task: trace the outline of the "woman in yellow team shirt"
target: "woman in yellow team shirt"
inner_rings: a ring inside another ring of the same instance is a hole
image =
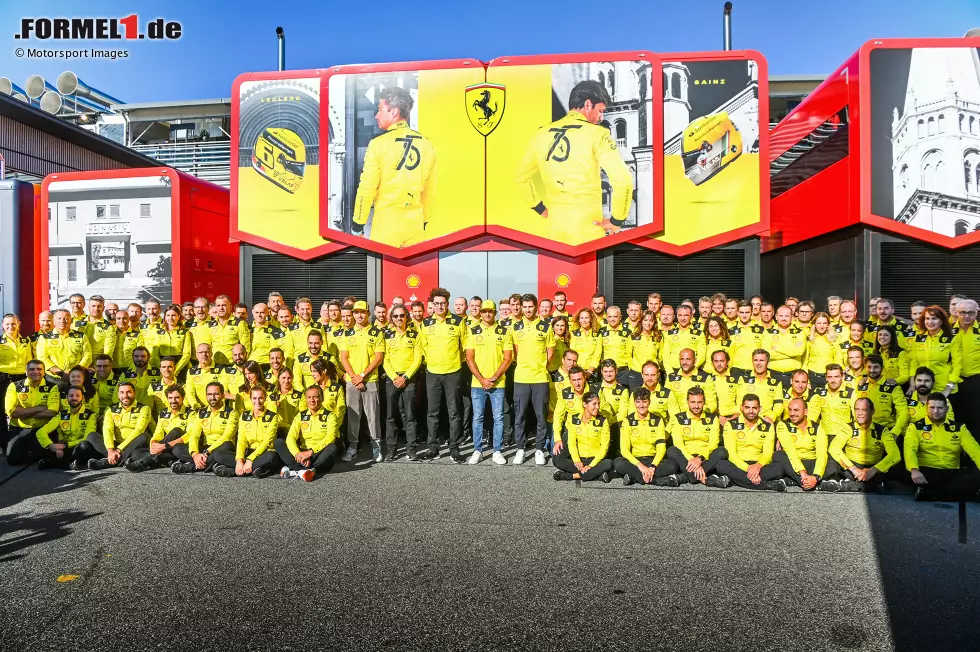
[[[831,327],[831,318],[826,312],[820,312],[813,318],[812,327],[809,334],[807,349],[803,361],[803,367],[808,373],[810,380],[811,387],[826,387],[826,367],[830,364],[843,364],[837,333]]]
[[[561,366],[564,353],[571,348],[571,335],[569,322],[567,317],[560,315],[552,319],[551,327],[555,337],[555,347],[554,354],[548,366],[549,373],[558,370]]]
[[[347,409],[346,398],[346,388],[339,371],[333,363],[326,359],[321,358],[311,363],[311,375],[315,383],[321,387],[323,394],[321,405],[332,413],[336,415],[339,423],[343,421]],[[305,392],[304,397],[299,407],[300,411],[308,409],[305,400]]]
[[[648,310],[642,313],[640,320],[640,327],[639,331],[631,335],[630,340],[632,352],[629,365],[629,371],[627,383],[631,393],[643,386],[642,373],[642,366],[649,361],[660,363],[661,355],[662,336],[661,332],[657,327],[657,321],[656,314]]]
[[[954,392],[961,379],[962,357],[962,348],[954,335],[945,311],[938,306],[934,305],[925,309],[920,317],[918,325],[924,333],[915,337],[909,344],[909,369],[913,370],[923,366],[931,369],[935,375],[934,390],[948,395]]]
[[[252,389],[256,387],[260,387],[267,392],[269,391],[264,379],[264,375],[259,364],[254,361],[248,361],[243,368],[243,372],[244,382],[238,387],[238,391],[235,398],[236,410],[240,412],[244,412],[250,409],[251,403],[250,394]],[[276,407],[270,404],[269,408],[276,412]]]
[[[69,386],[77,386],[81,388],[83,392],[83,408],[89,410],[95,414],[99,414],[100,400],[96,389],[92,381],[90,373],[84,367],[76,366],[70,369],[68,373]],[[65,411],[69,409],[67,390],[60,400],[60,409]]]
[[[578,365],[586,371],[587,376],[591,376],[595,373],[598,366],[601,346],[601,340],[598,335],[598,326],[589,307],[585,307],[578,311],[575,318],[576,327],[571,331],[570,338],[571,348],[579,354]]]
[[[731,356],[731,341],[727,326],[723,318],[716,315],[712,315],[707,319],[704,333],[706,341],[705,358],[702,362],[701,368],[707,373],[714,374],[714,369],[711,361],[714,353],[718,351],[724,351]]]
[[[897,332],[893,325],[880,326],[876,334],[874,353],[879,354],[882,358],[884,366],[882,376],[886,379],[892,379],[902,386],[910,380],[909,354],[899,346]]]

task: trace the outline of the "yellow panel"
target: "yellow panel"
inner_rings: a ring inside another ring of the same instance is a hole
[[[682,158],[678,155],[665,156],[665,188],[669,189],[665,194],[665,232],[657,240],[679,246],[688,244],[759,222],[760,217],[759,166],[759,155],[743,153],[727,167],[703,185],[695,185],[685,175]]]
[[[302,250],[309,250],[330,242],[319,235],[319,166],[313,165],[305,167],[303,182],[293,195],[289,194],[260,175],[251,167],[239,168],[238,225],[240,230],[284,245]]]
[[[484,138],[471,124],[466,111],[465,96],[466,86],[484,82],[484,68],[478,65],[474,68],[427,70],[418,72],[418,131],[435,145],[438,163],[436,200],[431,218],[425,232],[429,239],[442,236],[472,226],[482,226],[484,221],[485,161]]]
[[[550,64],[542,65],[488,67],[486,81],[506,85],[505,113],[497,128],[487,138],[487,223],[517,230],[534,236],[560,239],[552,230],[550,223],[528,207],[522,198],[515,180],[516,171],[534,133],[542,126],[552,122],[552,73]]]

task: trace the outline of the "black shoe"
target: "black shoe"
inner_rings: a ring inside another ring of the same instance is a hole
[[[396,453],[394,447],[388,449],[383,459],[384,462],[394,462],[396,458]]]
[[[77,460],[73,460],[69,465],[69,470],[74,471],[84,471],[86,467],[85,465]]]
[[[460,454],[458,450],[450,452],[450,457],[453,463],[458,465],[467,464],[467,459]]]
[[[253,469],[252,474],[255,478],[261,479],[267,477],[273,473],[273,469],[266,467],[261,468]]]
[[[554,472],[552,476],[554,480],[559,481],[568,481],[573,479],[572,474],[566,472],[559,469]]]
[[[440,456],[440,452],[438,448],[429,448],[418,453],[418,458],[422,460],[438,460]]]
[[[706,481],[706,485],[709,487],[725,489],[731,486],[731,479],[726,475],[720,475],[712,474],[707,476]]]
[[[112,465],[109,463],[107,458],[103,458],[99,459],[92,459],[88,460],[87,467],[90,470],[98,471],[99,470],[104,470],[110,468]]]
[[[413,449],[409,449],[406,454],[408,460],[413,461],[419,461],[420,459],[419,454]]]
[[[672,474],[667,476],[653,480],[656,486],[677,487],[681,484],[677,474]]]
[[[861,483],[857,481],[849,479],[845,479],[840,482],[840,492],[861,492]]]
[[[601,475],[601,479],[605,484],[609,484],[612,480],[612,473],[608,471],[606,471]]]
[[[624,486],[630,486],[634,484],[634,480],[631,478],[629,474],[624,474],[622,480]]]
[[[930,501],[932,497],[931,497],[930,493],[927,488],[919,486],[915,488],[914,501],[917,502],[923,502]]]
[[[174,463],[171,467],[171,471],[175,474],[186,474],[193,473],[196,469],[194,463],[190,462],[181,462],[179,461]]]
[[[214,475],[220,477],[236,477],[235,469],[222,465],[215,465],[213,469]]]
[[[48,470],[54,466],[51,460],[45,458],[38,461],[37,466],[38,470]]]
[[[826,492],[839,492],[841,489],[841,485],[840,481],[833,479],[827,480],[821,480],[816,487],[817,491]]]
[[[126,469],[131,472],[142,472],[150,469],[150,464],[149,460],[143,459],[137,460],[128,460],[125,465]]]
[[[768,481],[766,485],[766,489],[770,491],[781,492],[786,492],[787,486],[785,480],[781,479],[774,480]]]

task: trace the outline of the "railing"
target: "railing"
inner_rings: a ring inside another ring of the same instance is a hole
[[[626,149],[627,147],[627,141],[624,137],[623,139],[616,139],[616,143],[618,148],[621,149]]]
[[[230,141],[217,141],[210,142],[166,143],[130,146],[132,149],[157,160],[162,164],[174,168],[215,184],[226,187],[230,186]]]

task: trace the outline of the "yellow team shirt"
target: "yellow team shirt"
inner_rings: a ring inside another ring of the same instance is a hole
[[[217,409],[213,409],[206,403],[192,414],[188,427],[188,443],[189,451],[192,455],[201,452],[202,436],[205,444],[204,452],[211,453],[215,449],[226,443],[235,443],[239,419],[239,414],[234,407],[234,401],[227,400]]]
[[[935,424],[928,419],[919,420],[910,425],[904,439],[904,450],[907,469],[931,468],[936,469],[961,469],[961,460],[964,453],[969,456],[975,465],[980,464],[980,446],[966,427],[948,417],[943,424]]]
[[[752,354],[756,350],[764,347],[766,336],[766,328],[759,323],[752,323],[745,325],[740,323],[729,331],[732,344],[730,350],[732,368],[749,371],[753,369],[752,360]]]
[[[214,364],[219,365],[232,365],[232,350],[237,343],[245,347],[247,356],[250,348],[250,334],[247,322],[236,317],[231,317],[223,324],[216,319],[212,319],[207,322],[207,342],[211,345]]]
[[[586,370],[598,368],[600,361],[601,346],[602,342],[601,339],[596,331],[587,331],[580,328],[576,328],[570,331],[570,348],[578,353],[578,365]]]
[[[980,323],[976,323],[967,330],[959,330],[957,334],[961,347],[961,377],[966,378],[980,374]],[[915,372],[913,368],[909,375]]]
[[[385,350],[385,339],[383,330],[373,325],[362,327],[355,327],[345,330],[342,336],[338,337],[338,347],[340,351],[348,353],[348,362],[355,373],[362,373],[371,363],[377,353],[383,354]],[[364,382],[377,382],[379,365],[372,372],[363,378]]]
[[[573,462],[578,463],[583,462],[582,458],[592,458],[593,463],[605,459],[609,449],[610,439],[610,424],[604,416],[599,415],[591,419],[585,419],[583,415],[572,415],[567,421],[568,437],[568,450]]]
[[[10,420],[9,424],[11,428],[39,428],[49,422],[50,418],[38,418],[20,419],[12,416],[14,410],[18,408],[31,408],[43,406],[55,413],[60,412],[60,392],[57,386],[47,382],[43,379],[37,386],[33,386],[27,378],[8,385],[5,397],[5,412]]]
[[[728,454],[728,460],[742,471],[746,471],[751,463],[756,463],[764,466],[770,463],[775,449],[776,433],[776,426],[759,419],[753,424],[748,424],[741,415],[725,423],[723,436],[725,448]]]
[[[676,324],[664,333],[662,352],[663,365],[665,373],[674,373],[680,368],[679,358],[680,352],[687,348],[695,352],[695,366],[701,365],[705,360],[706,343],[702,331],[691,324],[686,328],[682,328]]]
[[[820,423],[808,418],[806,423],[798,427],[787,419],[778,422],[776,432],[777,438],[782,448],[786,452],[793,470],[798,473],[806,469],[801,460],[814,460],[813,475],[821,478],[825,473],[828,460],[829,436],[823,429]]]
[[[149,406],[136,402],[127,409],[120,404],[112,405],[106,410],[103,422],[103,442],[107,450],[115,448],[125,449],[138,437],[146,432],[151,422],[151,416]]]
[[[620,448],[621,455],[631,463],[637,465],[640,457],[652,459],[648,466],[658,467],[665,455],[666,445],[665,420],[658,415],[649,413],[644,417],[640,417],[636,412],[629,412],[621,423]]]
[[[538,318],[533,321],[520,321],[515,324],[511,333],[517,360],[515,371],[514,382],[531,384],[549,382],[550,376],[547,368],[548,364],[548,349],[554,349],[555,336],[547,321]]]
[[[332,412],[322,407],[318,411],[302,410],[292,422],[286,438],[286,445],[294,457],[304,450],[311,450],[316,454],[339,439],[340,422]]]
[[[62,410],[37,431],[36,436],[38,442],[42,448],[46,448],[56,441],[65,444],[68,449],[73,448],[83,441],[92,433],[96,432],[96,413],[82,405],[77,413],[70,410]]]
[[[56,331],[46,334],[38,340],[38,359],[44,363],[46,372],[55,366],[65,372],[76,366],[90,367],[92,363],[92,350],[88,339],[83,332],[69,330],[68,334],[61,334]]]
[[[466,335],[465,349],[474,351],[474,364],[484,378],[490,379],[502,363],[506,352],[513,352],[513,341],[510,330],[498,323],[490,326],[482,323],[469,328]],[[506,386],[506,374],[501,374],[493,388],[501,388]],[[471,387],[483,388],[474,375],[471,383]]]
[[[908,342],[909,352],[909,366],[912,372],[919,367],[928,367],[935,373],[935,387],[937,391],[942,391],[948,382],[956,385],[961,382],[962,364],[962,341],[957,336],[947,337],[941,332],[934,336],[926,334],[917,336],[912,340]]]
[[[279,424],[279,416],[273,411],[265,409],[260,417],[256,417],[251,410],[239,416],[236,456],[236,460],[245,460],[254,461],[265,452],[271,448],[276,438]]]
[[[886,472],[895,464],[901,461],[901,453],[890,430],[880,424],[873,424],[868,428],[863,428],[852,422],[849,427],[835,436],[830,445],[829,454],[846,470],[856,465],[873,466],[880,472]]]
[[[720,438],[720,426],[716,414],[702,413],[698,418],[686,410],[675,414],[669,419],[667,429],[672,443],[683,455],[687,459],[697,456],[705,459],[718,447]]]
[[[449,313],[443,320],[437,317],[429,317],[423,320],[421,329],[419,342],[428,372],[441,375],[453,373],[461,369],[461,357],[466,328],[463,318]]]
[[[403,333],[392,327],[384,332],[384,353],[383,368],[389,379],[393,379],[400,375],[408,379],[413,378],[418,371],[422,363],[422,351],[419,340],[419,334],[415,329],[407,328]]]

